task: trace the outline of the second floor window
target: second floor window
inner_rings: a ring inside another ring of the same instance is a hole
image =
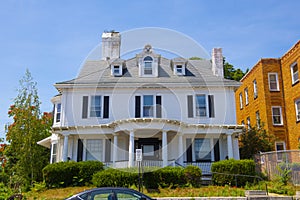
[[[152,65],[153,59],[149,56],[148,56],[144,58],[144,74],[147,75],[152,75],[152,70],[153,72],[152,68]]]
[[[296,100],[295,103],[296,117],[296,121],[299,122],[300,120],[300,98]]]
[[[248,88],[245,88],[244,93],[245,91],[245,104],[248,105],[249,104],[248,93]]]
[[[291,65],[291,70],[292,80],[292,84],[293,84],[299,81],[299,76],[298,67],[297,63],[295,63]]]
[[[91,100],[90,113],[90,117],[101,117],[101,104],[102,106],[101,96],[91,96]]]
[[[281,125],[283,124],[282,120],[282,116],[281,107],[279,106],[273,106],[272,109],[272,115],[273,125]]]
[[[240,93],[239,96],[240,105],[240,109],[244,108],[243,107],[243,102],[242,93]]]
[[[276,73],[269,73],[268,75],[269,83],[269,87],[270,91],[279,91],[278,76],[278,74]]]
[[[61,103],[57,103],[59,104],[56,104],[56,120],[54,121],[59,122],[61,121]]]
[[[152,117],[154,116],[153,109],[154,104],[153,97],[152,95],[144,95],[143,98],[143,117]]]
[[[256,80],[254,80],[253,83],[253,89],[254,99],[256,99],[258,97],[257,84]]]
[[[207,116],[206,109],[206,99],[205,95],[196,95],[196,116],[204,117]]]

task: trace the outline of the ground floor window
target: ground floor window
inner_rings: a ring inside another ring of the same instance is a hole
[[[283,156],[285,153],[281,151],[285,150],[285,143],[283,142],[277,142],[275,143],[276,151],[280,151],[281,152],[277,152],[277,161],[281,162],[282,160],[283,162]]]
[[[195,157],[196,161],[211,161],[211,154],[210,139],[201,138],[197,138],[196,140],[195,138],[194,149]]]
[[[103,144],[101,139],[91,139],[86,141],[86,160],[97,160],[102,161],[103,147],[102,143]]]
[[[57,143],[53,143],[51,146],[51,163],[53,163],[57,162]]]

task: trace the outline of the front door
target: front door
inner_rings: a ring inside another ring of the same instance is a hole
[[[136,141],[136,148],[141,149],[142,149],[143,155],[143,159],[146,160],[156,160],[161,159],[161,157],[159,151],[161,145],[161,141],[157,138],[140,138],[140,139]]]

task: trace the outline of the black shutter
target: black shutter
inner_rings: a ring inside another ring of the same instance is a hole
[[[192,95],[188,95],[187,98],[187,102],[188,114],[188,118],[193,118],[193,96]]]
[[[162,105],[161,107],[162,101],[161,96],[156,96],[156,116],[157,118],[161,118],[162,116]]]
[[[209,113],[209,118],[214,118],[215,116],[214,101],[214,96],[212,95],[208,95],[208,99]]]
[[[135,118],[140,118],[141,116],[141,97],[139,96],[135,96]]]
[[[83,141],[80,139],[78,139],[78,143],[77,158],[77,162],[78,162],[82,161],[83,157]]]
[[[109,96],[104,96],[104,103],[103,114],[103,118],[109,118]]]
[[[185,160],[189,163],[193,162],[192,161],[192,142],[191,138],[187,138],[186,141],[186,145],[187,149],[186,154],[186,159],[188,160]]]
[[[83,96],[82,112],[82,118],[86,119],[88,115],[88,96]]]

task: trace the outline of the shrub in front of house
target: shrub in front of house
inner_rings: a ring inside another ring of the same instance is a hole
[[[96,187],[129,187],[134,185],[137,186],[138,180],[138,173],[133,172],[129,172],[118,169],[109,168],[109,169],[104,170],[96,173],[96,174],[93,175],[92,182]]]
[[[183,173],[184,171],[184,176],[187,183],[194,187],[199,187],[201,186],[201,182],[202,172],[200,168],[196,166],[190,165],[186,167],[185,166]]]
[[[189,167],[185,170],[184,168],[178,167],[166,167],[158,169],[154,167],[152,171],[151,169],[143,170],[142,178],[143,184],[146,188],[151,189],[156,189],[160,187],[163,188],[172,187],[172,188],[185,186],[188,183],[194,186],[198,185],[198,181],[201,180],[201,170],[197,167]],[[128,187],[133,186],[138,187],[139,177],[138,170],[137,168],[133,169],[132,168],[128,169],[114,169],[110,168],[99,172],[93,175],[93,179],[92,180],[93,184],[97,187]]]
[[[103,170],[103,163],[98,161],[92,161],[74,162],[70,161],[72,162],[62,162],[50,164],[48,165],[42,170],[44,179],[45,182],[47,187],[59,187],[76,186],[80,186],[90,184],[94,173]]]
[[[216,162],[212,164],[211,170],[213,174],[212,177],[212,181],[214,185],[224,186],[225,185],[236,186],[240,187],[241,186],[245,186],[247,182],[250,183],[257,181],[257,179],[253,176],[256,176],[255,167],[255,162],[252,160],[238,160],[230,159],[228,160],[224,160]]]

